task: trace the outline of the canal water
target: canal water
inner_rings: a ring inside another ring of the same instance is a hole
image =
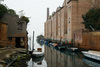
[[[38,44],[35,48],[35,49],[39,47],[43,48],[43,50],[45,54],[45,56],[43,57],[36,58],[32,58],[27,62],[28,66],[29,67],[100,67],[100,62],[98,61],[93,60],[85,57],[84,56],[81,52],[71,52],[67,50],[59,50],[55,49],[52,47],[44,46],[46,45],[41,46]]]

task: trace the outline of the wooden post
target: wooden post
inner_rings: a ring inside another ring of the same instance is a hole
[[[33,50],[34,48],[34,30],[33,32]]]

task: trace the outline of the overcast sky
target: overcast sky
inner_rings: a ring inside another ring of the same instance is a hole
[[[35,31],[35,37],[40,34],[44,34],[44,22],[46,21],[47,7],[51,8],[50,9],[50,14],[54,11],[56,11],[56,9],[58,6],[62,6],[64,0],[4,0],[4,2],[1,2],[7,5],[9,7],[7,8],[14,9],[18,14],[19,11],[24,10],[23,12],[25,13],[25,16],[30,17],[31,17],[30,20],[29,24],[28,25],[27,29],[29,32],[29,36],[32,36],[32,31]]]

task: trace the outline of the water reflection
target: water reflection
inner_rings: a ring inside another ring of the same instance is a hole
[[[40,57],[38,58],[31,58],[30,61],[27,62],[28,66],[26,67],[47,67],[47,64],[45,60],[44,61],[44,57]]]
[[[78,52],[74,53],[76,52],[64,51],[60,51],[50,47],[45,46],[45,48],[43,44],[43,46],[40,46],[37,42],[35,45],[35,49],[40,48],[42,48],[44,53],[45,53],[45,57],[36,58],[32,58],[27,62],[28,66],[29,67],[100,67],[100,62],[98,62],[93,60],[87,59],[89,58],[84,58],[83,54]]]
[[[85,63],[92,67],[100,67],[100,62],[95,60],[94,60],[84,57],[83,60]]]
[[[98,67],[99,66],[100,67],[99,63],[98,66],[95,64],[93,64],[93,61],[92,63],[93,65],[90,65],[89,62],[91,63],[90,61],[85,61],[87,60],[83,61],[83,57],[84,57],[82,53],[76,52],[78,53],[67,51],[60,51],[53,48],[52,48],[45,46],[45,58],[47,62],[48,67]],[[88,63],[87,64],[87,62],[88,62]]]
[[[37,57],[33,57],[27,62],[28,66],[26,67],[47,67],[47,64],[44,58],[45,57],[41,57],[35,58]],[[34,49],[37,50],[37,48],[42,48],[42,52],[44,52],[44,45],[41,46],[41,45],[36,42],[34,45]]]

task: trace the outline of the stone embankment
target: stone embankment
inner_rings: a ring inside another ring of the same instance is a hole
[[[26,52],[26,49],[22,48],[0,48],[0,67],[6,67],[10,62],[11,64],[11,61],[16,59],[18,55],[19,52]]]

